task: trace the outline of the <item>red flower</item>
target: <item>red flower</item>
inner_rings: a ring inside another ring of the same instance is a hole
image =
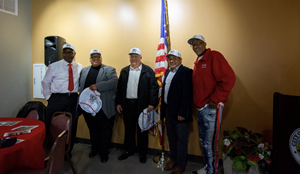
[[[235,153],[239,155],[242,153],[240,149],[236,149]]]
[[[252,155],[250,155],[249,158],[250,161],[254,162],[255,161],[255,157]]]
[[[256,161],[260,161],[261,160],[258,154],[257,156],[256,154],[255,159]]]
[[[270,160],[266,160],[266,164],[269,165],[271,164],[271,161]]]
[[[228,149],[233,145],[229,144],[231,145],[226,146],[227,150]]]

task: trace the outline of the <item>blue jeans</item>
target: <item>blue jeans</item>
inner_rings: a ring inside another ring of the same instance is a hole
[[[205,165],[207,165],[206,170],[207,174],[217,174],[218,172],[218,141],[220,133],[220,128],[222,117],[222,115],[223,105],[219,104],[217,109],[210,109],[208,105],[208,103],[201,111],[197,110],[197,114],[199,133],[200,141],[203,148],[204,154],[203,160]]]

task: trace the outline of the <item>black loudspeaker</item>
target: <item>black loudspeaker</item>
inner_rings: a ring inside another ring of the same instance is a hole
[[[67,41],[63,38],[58,36],[46,36],[44,40],[45,58],[45,65],[47,66],[52,63],[59,60],[63,59],[62,51],[62,47],[66,42]]]

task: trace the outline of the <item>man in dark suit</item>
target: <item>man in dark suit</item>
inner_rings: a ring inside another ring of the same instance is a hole
[[[117,99],[116,97],[117,110],[119,113],[123,112],[123,117],[125,128],[125,136],[124,145],[125,151],[119,158],[119,160],[123,160],[134,154],[135,150],[135,136],[137,130],[137,143],[138,151],[140,155],[140,162],[145,163],[147,159],[146,155],[148,150],[148,131],[143,131],[143,133],[138,125],[138,118],[141,112],[147,107],[147,112],[151,112],[158,103],[158,92],[159,88],[155,76],[154,71],[148,66],[140,62],[142,58],[140,49],[136,48],[132,48],[129,53],[130,61],[130,65],[125,67],[121,71],[117,88]]]
[[[188,140],[189,124],[192,120],[192,109],[191,107],[193,95],[192,92],[192,70],[182,65],[182,61],[181,54],[176,50],[172,50],[167,54],[169,68],[163,81],[162,93],[161,98],[161,117],[166,119],[167,136],[168,136],[170,151],[170,155],[173,161],[165,167],[165,170],[170,170],[174,169],[171,174],[180,174],[184,172],[186,166],[187,160],[187,150]]]
[[[93,157],[97,155],[98,151],[101,158],[101,160],[104,164],[108,159],[109,147],[110,147],[115,115],[115,108],[116,86],[118,82],[117,74],[115,68],[102,64],[102,57],[100,52],[97,48],[90,51],[90,58],[91,66],[83,68],[80,74],[79,84],[80,90],[80,95],[85,88],[89,88],[94,91],[98,91],[100,94],[100,98],[102,101],[102,107],[98,113],[94,116],[86,112],[79,108],[79,112],[82,112],[90,132],[90,137],[92,148],[89,157]]]

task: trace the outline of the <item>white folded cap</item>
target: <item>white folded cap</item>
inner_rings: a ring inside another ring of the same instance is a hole
[[[203,41],[204,42],[205,42],[205,38],[201,35],[194,35],[193,37],[188,40],[188,43],[191,45],[194,39],[198,39]]]
[[[132,48],[129,53],[129,55],[134,54],[142,55],[141,54],[141,50],[138,48]]]
[[[100,50],[96,49],[92,49],[90,52],[90,56],[91,54],[95,54],[96,53],[101,54]]]
[[[92,114],[90,115],[94,116],[99,112],[102,107],[102,100],[100,98],[100,93],[97,91],[93,91],[88,87],[82,91],[79,97],[79,104],[82,109],[86,112]]]
[[[170,55],[173,55],[177,57],[181,58],[181,55],[179,51],[177,50],[171,50],[166,56],[168,59]]]
[[[73,45],[68,43],[66,44],[64,44],[62,49],[64,49],[68,48],[73,50],[74,52],[75,50],[75,49]]]

